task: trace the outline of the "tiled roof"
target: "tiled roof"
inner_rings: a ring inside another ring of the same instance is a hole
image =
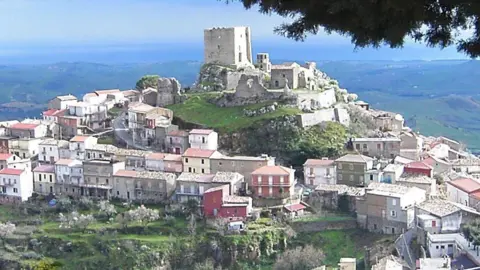
[[[131,96],[138,95],[141,93],[137,90],[124,90],[126,91],[122,91],[123,95],[126,97]]]
[[[19,123],[15,124],[9,127],[13,129],[18,129],[29,130],[34,129],[38,126],[40,125],[38,124],[30,124],[22,123]]]
[[[13,156],[13,154],[2,153],[1,155],[0,153],[0,160],[5,161],[9,159],[9,158]]]
[[[43,112],[42,114],[45,116],[54,116],[59,110],[54,109],[50,109],[48,110]]]
[[[155,108],[147,104],[143,103],[136,102],[138,103],[133,103],[129,106],[128,110],[134,112],[142,113],[146,113],[151,110]]]
[[[9,168],[5,168],[1,170],[0,171],[0,175],[21,175],[24,171],[24,170]]]
[[[107,94],[118,93],[121,91],[118,89],[108,89],[106,90],[98,90],[93,92],[98,95]]]
[[[431,169],[433,168],[429,165],[421,161],[415,161],[404,165],[405,168],[424,169]]]
[[[190,132],[190,134],[207,135],[208,135],[214,132],[214,130],[208,129],[192,129]]]
[[[306,206],[300,203],[296,204],[285,205],[284,207],[286,210],[290,212],[294,212],[302,210],[306,208]]]
[[[185,173],[181,173],[179,177],[178,176],[177,181],[194,182],[201,182],[205,183],[207,182],[211,182],[214,177],[214,175],[212,174],[207,174],[191,173],[183,172]]]
[[[182,162],[182,157],[181,155],[173,154],[167,154],[164,159],[164,161],[177,161]]]
[[[339,184],[320,184],[314,189],[317,191],[335,191],[339,193],[337,194],[345,194],[349,196],[363,196],[365,193],[365,188],[353,187],[345,185]]]
[[[172,130],[174,131],[170,131],[167,135],[169,136],[184,137],[188,137],[189,133],[187,131],[183,130]]]
[[[370,194],[375,194],[385,196],[400,196],[406,194],[410,191],[410,189],[412,188],[401,185],[390,184],[384,183],[378,183],[374,182],[369,184],[367,189],[366,192]]]
[[[71,142],[84,142],[89,138],[91,137],[89,136],[84,136],[76,135],[78,136],[74,136],[70,141]]]
[[[243,177],[244,176],[240,174],[235,172],[216,172],[213,178],[212,177],[212,182],[217,182],[224,183],[235,182],[241,180]]]
[[[335,161],[334,160],[322,159],[308,159],[304,164],[304,165],[313,166],[329,166],[333,165]]]
[[[468,178],[460,178],[452,181],[446,182],[446,183],[451,185],[467,193],[471,193],[475,191],[480,190],[480,183],[472,179]]]
[[[206,190],[204,193],[209,193],[221,190],[228,188],[228,185],[222,185],[214,187],[213,187]]]
[[[474,199],[480,200],[480,190],[479,190],[472,192],[470,195],[470,196],[476,198]]]
[[[143,179],[150,179],[161,180],[174,181],[176,177],[175,174],[171,173],[159,172],[141,171],[123,170],[122,170],[118,170],[113,176],[120,177],[138,178]]]
[[[163,160],[167,154],[163,153],[152,153],[145,156],[146,159],[157,160]]]
[[[439,217],[443,217],[451,214],[461,210],[462,209],[449,201],[445,200],[437,199],[433,199],[431,200],[425,201],[417,205],[417,207],[434,215]]]
[[[430,184],[434,181],[436,181],[436,180],[427,176],[423,175],[410,175],[412,176],[407,176],[399,178],[397,181],[398,182],[412,183],[425,184]]]
[[[183,156],[185,157],[204,158],[209,158],[216,153],[218,153],[217,151],[213,150],[201,149],[193,148],[189,148],[184,152]]]
[[[54,164],[57,165],[69,165],[73,162],[75,161],[72,159],[60,159]]]
[[[373,161],[373,158],[359,154],[347,154],[335,160],[337,162],[350,162],[365,163],[371,161]]]
[[[225,195],[223,199],[224,204],[243,204],[248,203],[251,201],[251,197],[232,195]]]
[[[32,171],[35,172],[50,173],[54,173],[55,171],[55,166],[53,165],[41,165],[39,166],[38,166]]]
[[[136,171],[128,170],[118,170],[115,174],[114,172],[114,176],[123,177],[135,177],[137,176],[137,172]]]
[[[153,152],[149,151],[146,151],[134,149],[117,148],[115,149],[113,154],[114,154],[118,156],[130,156],[143,157]]]
[[[280,166],[274,165],[276,166],[268,166],[268,165],[259,168],[252,172],[253,175],[290,175],[291,172],[294,170],[286,167]]]
[[[74,96],[69,94],[70,95],[57,96],[56,98],[61,100],[63,101],[72,100],[76,100],[78,99]]]

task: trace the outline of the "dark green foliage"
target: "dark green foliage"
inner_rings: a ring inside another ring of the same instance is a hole
[[[294,249],[286,250],[282,255],[278,256],[273,268],[275,270],[300,270],[313,269],[319,267],[323,265],[323,261],[325,257],[324,253],[310,245],[303,247],[298,247]]]
[[[480,56],[480,2],[476,0],[454,0],[448,1],[426,0],[399,0],[385,1],[341,0],[296,1],[248,0],[240,0],[246,9],[259,6],[259,11],[268,14],[275,13],[281,16],[295,18],[292,23],[286,23],[275,28],[275,32],[298,41],[303,41],[308,34],[316,34],[324,28],[327,33],[336,32],[350,37],[353,44],[358,47],[374,46],[378,47],[384,44],[394,48],[403,46],[406,38],[410,37],[417,41],[425,42],[429,46],[438,46],[442,48],[455,44],[458,50],[472,57]],[[458,29],[470,29],[469,37],[458,37],[457,33]]]
[[[158,87],[158,79],[161,77],[157,75],[145,75],[138,80],[135,87],[138,90],[143,90],[148,88],[152,88],[157,89]]]

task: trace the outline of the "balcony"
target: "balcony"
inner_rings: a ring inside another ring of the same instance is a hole
[[[197,188],[184,188],[183,191],[180,189],[176,189],[176,193],[178,194],[193,195],[201,195],[200,192],[201,191]]]
[[[12,179],[5,180],[5,179],[2,181],[0,181],[0,186],[14,186],[16,184],[15,181],[10,180]]]

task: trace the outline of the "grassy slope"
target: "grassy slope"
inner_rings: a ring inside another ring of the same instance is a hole
[[[270,119],[286,115],[291,115],[300,113],[299,109],[282,107],[273,112],[254,117],[248,117],[243,114],[243,109],[257,109],[270,103],[264,103],[252,105],[226,108],[221,108],[208,102],[207,101],[207,95],[193,95],[182,104],[176,104],[168,107],[173,110],[175,116],[178,117],[184,121],[204,125],[222,131],[229,132],[248,127],[258,122],[266,119]]]

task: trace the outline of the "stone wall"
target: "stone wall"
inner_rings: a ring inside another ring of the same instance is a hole
[[[217,63],[225,65],[240,67],[243,66],[251,66],[252,60],[251,46],[250,27],[233,27],[229,28],[220,28],[204,29],[204,63]]]
[[[300,108],[307,108],[313,110],[323,108],[328,108],[334,105],[337,101],[335,95],[335,90],[333,89],[322,91],[308,91],[310,90],[296,91],[299,96],[299,104],[298,104]]]
[[[298,222],[291,222],[290,224],[292,228],[297,232],[316,232],[328,230],[344,230],[353,229],[357,228],[357,223],[355,219],[350,220],[327,221],[326,221]]]
[[[168,105],[179,103],[183,101],[181,91],[181,84],[174,78],[159,78],[158,83],[158,87],[157,91],[158,93],[157,98],[157,102],[156,106],[160,107],[164,107]]]
[[[347,110],[343,108],[327,108],[329,109],[324,109],[312,112],[313,113],[304,113],[297,116],[298,124],[303,128],[319,124],[323,122],[330,121],[335,121],[340,123],[346,126],[348,126],[350,122],[350,118]]]

